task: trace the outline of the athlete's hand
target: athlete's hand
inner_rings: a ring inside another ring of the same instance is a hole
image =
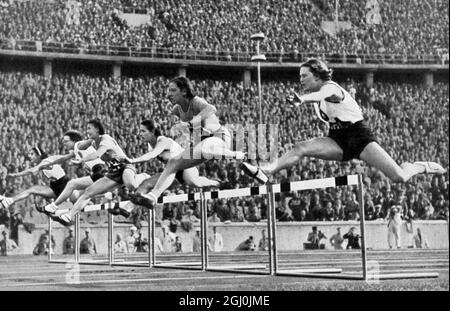
[[[286,98],[287,103],[292,106],[296,108],[298,108],[303,102],[299,94],[295,92],[293,92],[293,94],[288,95]]]

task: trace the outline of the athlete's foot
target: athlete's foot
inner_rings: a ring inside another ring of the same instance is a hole
[[[126,218],[128,218],[129,217],[131,213],[126,210],[122,208],[121,208],[119,204],[115,204],[114,208],[110,209],[108,209],[108,213],[109,213],[116,216],[120,215]]]
[[[13,201],[13,200],[14,199],[3,196],[0,195],[0,208],[4,208],[7,209],[12,205]]]
[[[414,165],[419,165],[424,167],[425,169],[425,173],[428,174],[444,174],[446,171],[441,165],[435,162],[414,162]]]
[[[61,224],[65,226],[69,226],[73,225],[73,222],[71,216],[70,217],[69,213],[64,213],[54,219],[55,220]]]
[[[246,153],[239,151],[235,151],[235,159],[238,160],[244,160],[246,157]]]
[[[248,163],[243,162],[242,164],[241,162],[241,169],[248,175],[253,178],[254,178],[260,182],[260,183],[265,184],[268,182],[268,176],[259,168]]]
[[[55,215],[55,213],[58,208],[54,203],[54,202],[51,203],[45,206],[44,207],[42,210],[43,213],[49,216],[51,215]]]
[[[157,203],[157,198],[151,193],[145,195],[138,193],[136,193],[134,197],[131,201],[134,203],[134,204],[143,206],[149,209],[153,209],[155,204]]]

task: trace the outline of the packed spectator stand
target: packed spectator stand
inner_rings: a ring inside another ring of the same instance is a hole
[[[339,0],[339,21],[350,22],[351,27],[334,35],[326,32],[321,26],[321,22],[334,20],[334,0],[277,1],[273,0],[252,1],[248,0],[210,2],[189,0],[175,1],[164,0],[154,1],[97,0],[79,1],[48,0],[44,1],[17,1],[1,0],[0,8],[0,48],[36,51],[166,58],[179,58],[227,61],[249,61],[251,54],[249,40],[251,34],[263,31],[268,39],[264,42],[263,47],[268,60],[283,62],[296,62],[313,55],[325,55],[328,62],[399,63],[448,63],[448,1],[393,0],[375,0],[378,16],[369,21],[367,16],[374,10],[358,0]],[[149,22],[131,28],[120,16],[130,13],[149,15]]]
[[[300,1],[248,0],[209,2],[186,0],[177,1],[163,0],[18,1],[0,0],[0,50],[34,51],[164,58],[202,59],[233,62],[248,61],[254,52],[249,41],[250,35],[263,30],[267,38],[261,47],[270,62],[299,62],[310,56],[319,56],[331,63],[341,62],[356,63],[448,64],[448,2],[443,0],[425,1],[414,0],[372,1],[378,15],[369,22],[367,13],[375,9],[355,0],[339,0],[339,20],[351,23],[352,27],[332,35],[324,31],[320,23],[335,20],[335,0],[304,0]],[[61,135],[70,128],[84,131],[87,121],[97,116],[105,123],[109,133],[119,141],[130,157],[146,152],[137,135],[140,121],[146,118],[156,118],[168,135],[174,120],[167,117],[167,103],[164,99],[168,78],[157,76],[112,78],[70,73],[57,74],[50,78],[26,71],[2,70],[0,77],[0,194],[13,194],[40,181],[38,177],[7,179],[6,174],[23,170],[30,165],[26,155],[31,145],[39,141],[50,154],[62,153]],[[448,83],[437,83],[431,88],[408,82],[377,82],[371,89],[359,82],[347,80],[340,82],[354,93],[381,144],[397,162],[423,160],[437,161],[448,170]],[[297,166],[276,176],[277,181],[313,179],[362,172],[368,191],[365,200],[367,220],[386,218],[392,205],[401,205],[403,219],[446,219],[448,215],[448,176],[418,176],[406,184],[392,184],[380,173],[356,161],[346,163],[328,162],[305,159]],[[326,126],[317,119],[311,107],[294,110],[285,110],[285,95],[297,86],[293,81],[267,82],[263,82],[263,113],[266,123],[279,124],[279,153],[286,151],[297,141],[325,134]],[[278,197],[277,217],[281,221],[328,220],[349,220],[358,218],[354,192],[349,189],[320,190]],[[257,86],[235,82],[195,79],[197,92],[217,107],[223,124],[245,124],[258,119],[256,108]],[[209,202],[208,216],[214,213],[222,221],[258,221],[266,217],[264,199],[256,197],[239,200],[220,200]],[[213,161],[200,167],[200,174],[225,180],[223,188],[246,187],[255,183],[241,173],[236,162],[228,161]],[[166,205],[163,218],[182,220],[192,208],[199,217],[198,206],[192,204]],[[151,21],[132,28],[120,17],[122,13],[147,14]],[[21,205],[23,216],[28,215],[37,223],[46,219],[33,211],[33,204],[29,201]],[[139,170],[153,174],[163,168],[155,161],[139,166]],[[0,210],[0,223],[8,223],[8,211]],[[70,177],[82,174],[76,167],[67,166]],[[174,191],[191,191],[185,187]]]
[[[168,79],[160,76],[114,78],[74,74],[55,74],[51,79],[34,73],[13,70],[0,72],[0,103],[0,194],[10,195],[41,181],[38,177],[6,178],[6,174],[23,170],[31,165],[26,155],[31,145],[39,142],[49,154],[60,154],[64,152],[61,139],[67,129],[76,129],[85,132],[87,121],[97,116],[106,126],[107,132],[117,139],[128,155],[134,157],[147,151],[138,138],[140,120],[151,118],[157,120],[167,136],[175,119],[168,117],[165,95]],[[432,160],[441,163],[448,171],[448,106],[448,83],[437,83],[431,88],[407,82],[398,83],[378,82],[371,88],[351,80],[339,81],[354,93],[382,146],[398,161]],[[448,212],[448,174],[441,176],[419,175],[406,184],[393,184],[378,171],[358,161],[338,163],[305,158],[295,167],[276,175],[277,182],[302,180],[361,173],[368,191],[365,197],[366,215],[367,220],[384,219],[393,205],[401,205],[404,219],[446,219]],[[296,82],[285,81],[271,82],[263,82],[263,115],[267,124],[279,124],[279,154],[284,153],[297,141],[326,134],[327,128],[316,116],[311,106],[299,110],[287,109],[285,98],[289,91],[296,88]],[[317,191],[309,191],[277,198],[277,218],[281,221],[333,220],[355,220],[359,217],[356,189],[337,188]],[[242,124],[253,123],[258,119],[256,106],[257,88],[255,83],[246,86],[241,82],[196,79],[193,84],[198,93],[217,107],[220,119],[225,124]],[[242,199],[210,201],[208,205],[208,217],[215,211],[220,221],[245,222],[257,221],[266,218],[266,204],[261,196]],[[200,174],[225,181],[221,188],[248,187],[257,183],[241,173],[237,162],[226,160],[214,160],[199,167]],[[163,218],[183,221],[193,209],[194,215],[199,216],[199,206],[193,203],[165,205]],[[23,216],[32,214],[36,223],[46,219],[36,212],[31,200],[21,205]],[[156,159],[137,168],[152,174],[163,168]],[[66,166],[72,178],[83,173],[73,166]],[[175,193],[193,190],[184,186],[171,191]],[[121,199],[127,199],[127,192],[120,192]],[[4,222],[9,215],[2,215]]]

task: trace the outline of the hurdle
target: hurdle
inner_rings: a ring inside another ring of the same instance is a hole
[[[129,201],[117,202],[109,201],[105,204],[88,205],[74,217],[74,242],[75,248],[72,260],[62,260],[54,259],[52,252],[48,252],[48,263],[61,263],[66,264],[68,263],[84,265],[120,266],[141,267],[150,267],[152,255],[149,246],[149,250],[147,260],[143,261],[128,261],[118,258],[114,251],[114,215],[107,213],[108,220],[107,227],[107,244],[108,252],[106,258],[86,260],[82,260],[80,254],[80,213],[84,212],[99,211],[105,211],[112,208],[113,204],[121,206],[125,205]],[[49,216],[48,221],[48,226],[49,236],[52,236],[52,225],[53,221]],[[148,225],[148,239],[149,243],[152,243],[150,225]],[[149,211],[150,215],[151,211]]]
[[[395,279],[426,278],[437,278],[439,273],[390,273],[374,275],[368,275],[365,225],[364,204],[363,196],[364,190],[361,174],[343,176],[275,184],[268,184],[264,186],[215,191],[190,193],[178,195],[165,196],[158,199],[158,204],[175,203],[190,201],[199,201],[201,214],[200,220],[201,246],[199,262],[177,262],[165,263],[157,261],[155,255],[155,213],[150,210],[148,216],[149,228],[148,232],[149,240],[148,262],[143,263],[120,263],[115,261],[112,242],[112,231],[114,226],[113,215],[108,214],[108,261],[94,261],[88,262],[79,260],[79,253],[75,253],[75,262],[82,264],[95,264],[133,266],[146,266],[154,268],[165,268],[238,273],[249,274],[261,274],[275,276],[284,276],[368,281],[372,279],[380,280]],[[341,186],[358,186],[359,211],[360,215],[359,220],[361,236],[361,247],[360,251],[362,268],[362,275],[350,275],[342,273],[342,269],[338,268],[310,269],[292,269],[288,271],[280,269],[278,261],[277,237],[275,210],[275,194],[334,187]],[[268,240],[269,244],[268,251],[268,265],[230,265],[229,267],[215,266],[210,263],[207,242],[208,235],[207,210],[206,202],[210,199],[222,199],[251,196],[266,195],[268,200],[267,218]],[[83,211],[105,210],[105,204],[88,206]],[[76,217],[76,238],[79,233],[79,221]],[[115,204],[125,205],[128,201],[122,201]],[[51,219],[49,219],[49,232],[51,229]]]

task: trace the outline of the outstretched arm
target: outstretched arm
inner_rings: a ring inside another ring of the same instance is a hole
[[[42,164],[42,162],[37,165],[33,167],[27,169],[21,172],[9,174],[6,176],[13,177],[20,177],[32,174],[34,174],[38,173],[42,166],[45,165],[46,165],[46,163]]]
[[[300,95],[294,91],[294,95],[291,95],[287,100],[291,102],[297,107],[305,103],[310,103],[319,102],[323,100],[326,100],[333,103],[338,103],[344,99],[344,95],[340,89],[334,85],[328,84],[324,86],[318,91],[309,93],[308,94]]]
[[[159,140],[154,149],[147,153],[137,158],[133,159],[128,159],[131,164],[149,161],[150,160],[156,157],[161,154],[164,150],[166,150],[170,148],[171,141],[166,138],[163,138]]]
[[[51,161],[43,163],[39,165],[39,170],[45,169],[55,164],[60,164],[65,162],[75,157],[75,155],[74,151],[70,151],[68,154],[59,156],[55,156],[55,158]]]
[[[83,140],[76,143],[76,149],[81,150],[85,150],[90,146],[92,145],[93,139],[86,139],[88,140]]]

